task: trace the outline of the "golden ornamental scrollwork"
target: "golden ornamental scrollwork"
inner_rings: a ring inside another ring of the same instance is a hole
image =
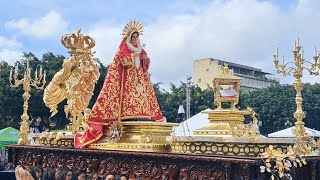
[[[100,74],[91,50],[95,45],[95,41],[89,36],[84,36],[78,29],[77,33],[69,34],[62,36],[61,41],[63,45],[67,48],[69,53],[72,54],[70,58],[64,60],[61,71],[60,69],[54,76],[52,80],[49,84],[44,91],[44,95],[43,99],[45,104],[50,110],[52,117],[58,112],[57,105],[65,99],[67,99],[67,103],[64,108],[66,116],[69,117],[71,116],[72,124],[72,131],[74,135],[77,132],[81,125],[85,109],[86,109],[93,94],[94,88]]]
[[[153,139],[151,135],[147,133],[143,134],[141,137],[142,143],[151,143]]]
[[[226,140],[226,139],[222,137],[218,137],[215,139],[219,142],[225,142]]]
[[[292,167],[302,167],[302,166],[307,164],[306,160],[300,155],[290,146],[288,147],[286,152],[282,151],[281,149],[277,149],[270,145],[266,150],[265,152],[261,154],[261,157],[265,165],[260,166],[260,172],[262,173],[267,172],[271,173],[271,179],[275,179],[275,177],[279,177],[278,179],[286,178],[287,179],[292,179],[290,172]]]

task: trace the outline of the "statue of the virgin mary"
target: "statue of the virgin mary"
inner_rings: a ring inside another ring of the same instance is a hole
[[[143,34],[143,27],[141,23],[137,21],[130,21],[125,27],[122,34],[123,35],[123,39],[115,56],[111,65],[110,66],[101,91],[93,107],[89,117],[87,120],[88,127],[82,134],[78,133],[75,138],[75,148],[81,148],[98,140],[103,136],[103,128],[106,128],[115,121],[131,120],[138,121],[148,120],[151,121],[162,121],[163,117],[157,101],[148,71],[150,64],[150,60],[140,43],[139,36]]]

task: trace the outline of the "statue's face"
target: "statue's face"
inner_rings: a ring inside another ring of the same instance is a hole
[[[131,42],[133,45],[137,44],[138,38],[139,38],[139,34],[136,32],[132,34],[131,38]]]

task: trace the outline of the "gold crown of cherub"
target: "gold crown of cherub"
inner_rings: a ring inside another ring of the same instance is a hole
[[[68,34],[65,35],[61,37],[61,43],[67,48],[69,53],[72,54],[87,53],[91,54],[92,53],[91,50],[95,45],[95,43],[94,39],[89,36],[85,36],[79,32],[81,32],[81,29],[78,29],[76,33]]]
[[[123,38],[128,37],[126,36],[131,35],[129,34],[133,32],[137,32],[140,34],[138,35],[143,35],[143,26],[141,22],[139,21],[130,21],[124,28],[122,34]]]

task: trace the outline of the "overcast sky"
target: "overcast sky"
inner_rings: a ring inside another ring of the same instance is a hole
[[[61,35],[74,32],[80,27],[83,33],[90,35],[96,40],[95,54],[105,65],[110,64],[121,40],[121,32],[126,23],[132,20],[139,20],[143,23],[145,32],[140,41],[146,44],[146,50],[151,60],[151,66],[152,82],[177,83],[185,80],[187,75],[192,75],[192,62],[197,59],[214,58],[260,68],[264,71],[275,74],[272,56],[279,44],[279,55],[284,55],[286,60],[292,60],[292,52],[294,41],[299,36],[304,49],[306,60],[311,60],[314,53],[314,45],[320,48],[320,0],[203,0],[199,1],[193,0],[160,0],[156,1],[144,0],[129,1],[113,0],[84,0],[78,1],[54,0],[2,0],[0,4],[0,58],[12,64],[21,57],[21,52],[33,52],[40,58],[44,52],[51,52],[69,57],[66,50],[60,42]],[[305,71],[304,82],[320,82],[320,77],[308,76]],[[283,83],[292,83],[294,79],[275,75]]]

